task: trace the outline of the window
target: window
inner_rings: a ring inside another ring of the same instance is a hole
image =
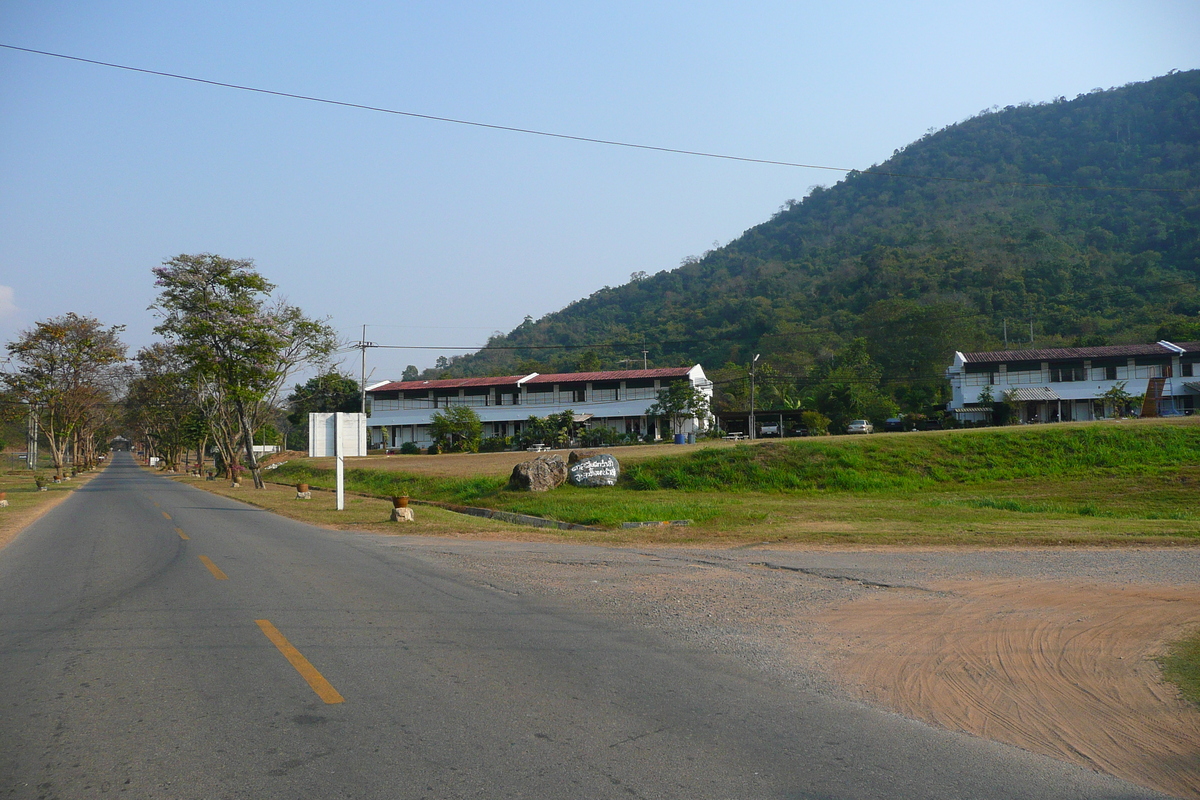
[[[1181,364],[1181,375],[1184,377],[1195,377],[1194,368],[1194,364],[1191,362],[1185,362]]]
[[[1117,368],[1114,364],[1113,366],[1107,366],[1104,368],[1105,374],[1105,380],[1109,381],[1113,381],[1117,380]]]
[[[1081,365],[1077,366],[1059,366],[1051,367],[1050,374],[1050,382],[1068,382],[1081,381],[1085,380],[1084,369]]]

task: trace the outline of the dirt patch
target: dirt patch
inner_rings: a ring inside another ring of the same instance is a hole
[[[1160,679],[1156,661],[1165,643],[1200,625],[1200,589],[1136,586],[1075,586],[1060,582],[995,580],[983,582],[950,582],[929,586],[935,592],[879,591],[818,615],[836,678],[866,699],[945,728],[967,732],[1073,762],[1183,797],[1200,798],[1200,713]]]

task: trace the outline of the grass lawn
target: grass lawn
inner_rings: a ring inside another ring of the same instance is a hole
[[[377,497],[408,493],[412,498],[486,507],[604,528],[600,531],[542,531],[551,537],[612,542],[746,543],[775,542],[974,544],[1200,544],[1200,417],[1172,420],[1086,423],[731,444],[613,448],[625,473],[618,487],[599,489],[562,488],[539,495],[504,489],[512,465],[532,456],[526,453],[373,457],[348,462],[347,490]],[[268,480],[333,488],[333,473],[329,459],[296,459],[265,474]],[[451,515],[444,531],[512,530],[514,526]],[[621,522],[691,519],[688,527],[621,529]],[[291,516],[304,504],[288,497],[278,510]],[[257,503],[254,489],[242,488],[236,496]],[[440,515],[421,505],[418,516]],[[389,508],[382,502],[379,513],[385,521]]]

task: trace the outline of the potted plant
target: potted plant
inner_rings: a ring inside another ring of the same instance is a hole
[[[393,508],[408,508],[409,499],[409,495],[400,495],[391,497]]]

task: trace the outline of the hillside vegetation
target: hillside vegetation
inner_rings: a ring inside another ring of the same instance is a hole
[[[489,344],[526,349],[482,351],[444,364],[432,374],[469,375],[611,367],[647,343],[652,366],[703,363],[710,372],[728,363],[742,365],[757,351],[785,378],[802,378],[813,364],[836,353],[855,337],[862,337],[887,386],[902,402],[915,386],[937,386],[952,350],[1002,348],[1006,320],[1011,343],[1028,343],[1031,326],[1037,346],[1200,339],[1200,170],[1200,70],[1076,97],[987,111],[900,148],[884,163],[785,204],[775,216],[724,246],[650,277],[640,273],[624,286],[607,287],[537,321],[530,320]],[[628,345],[585,352],[541,347],[612,342]],[[937,388],[915,393],[923,401],[937,400]]]

